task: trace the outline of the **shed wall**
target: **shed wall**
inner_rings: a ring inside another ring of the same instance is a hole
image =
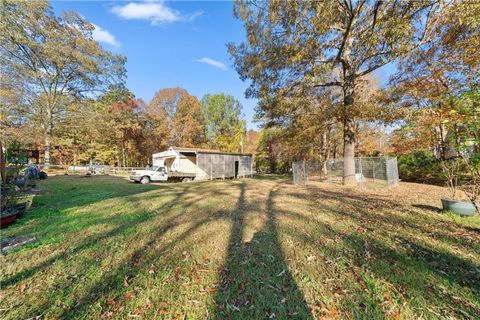
[[[200,170],[197,174],[197,179],[208,179],[231,178],[235,178],[235,161],[238,161],[238,176],[240,177],[247,176],[252,174],[252,168],[251,166],[252,160],[251,156],[205,153],[197,153],[197,165]]]

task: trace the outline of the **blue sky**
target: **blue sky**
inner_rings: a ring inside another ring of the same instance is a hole
[[[239,43],[245,40],[245,32],[241,22],[233,17],[233,3],[228,1],[184,1],[156,2],[150,0],[142,2],[122,1],[53,1],[52,5],[57,15],[63,11],[77,11],[96,26],[94,36],[107,50],[127,56],[127,86],[137,97],[149,102],[157,91],[163,88],[180,86],[200,99],[204,94],[221,92],[232,95],[242,103],[248,129],[256,129],[257,125],[252,122],[256,100],[244,98],[244,92],[249,83],[242,82],[234,69],[226,47],[229,42]],[[377,73],[383,82],[388,79],[391,69],[387,67]]]
[[[240,21],[233,18],[233,3],[224,1],[212,2],[199,1],[193,2],[180,1],[162,2],[84,1],[53,1],[52,6],[57,14],[63,11],[76,11],[85,17],[98,28],[96,36],[105,48],[113,52],[127,56],[127,86],[137,97],[149,102],[159,89],[180,86],[199,98],[208,93],[224,93],[232,95],[242,103],[249,130],[257,127],[252,121],[256,100],[244,98],[244,92],[248,84],[241,81],[233,66],[225,44],[230,42],[241,43],[245,38],[245,32]]]

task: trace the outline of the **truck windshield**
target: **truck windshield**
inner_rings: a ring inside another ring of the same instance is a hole
[[[165,167],[159,166],[153,166],[149,168],[149,170],[154,171],[158,171],[162,172],[165,171]]]

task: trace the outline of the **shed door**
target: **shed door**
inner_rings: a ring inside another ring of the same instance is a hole
[[[239,168],[239,161],[235,161],[234,173],[234,177],[237,178],[238,178]]]

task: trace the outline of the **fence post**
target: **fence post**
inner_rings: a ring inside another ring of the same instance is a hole
[[[373,183],[375,183],[375,165],[376,163],[374,159],[372,167],[373,174],[372,172],[373,178]]]
[[[303,163],[303,173],[304,181],[304,185],[307,185],[307,178],[308,180],[306,173],[306,163],[304,158]]]
[[[329,184],[330,186],[332,182],[331,179],[331,170],[329,170],[328,163],[328,159],[326,162],[326,177]]]
[[[254,177],[253,176],[253,159],[251,156],[249,161],[250,163],[250,178]]]
[[[390,166],[390,162],[388,158],[385,158],[386,175],[388,188],[391,188],[391,181]]]
[[[361,188],[364,188],[365,182],[365,177],[363,175],[363,169],[362,158],[358,158],[359,168],[359,183]]]
[[[397,186],[399,183],[398,165],[398,161],[396,157],[393,159],[394,171],[394,186]]]

